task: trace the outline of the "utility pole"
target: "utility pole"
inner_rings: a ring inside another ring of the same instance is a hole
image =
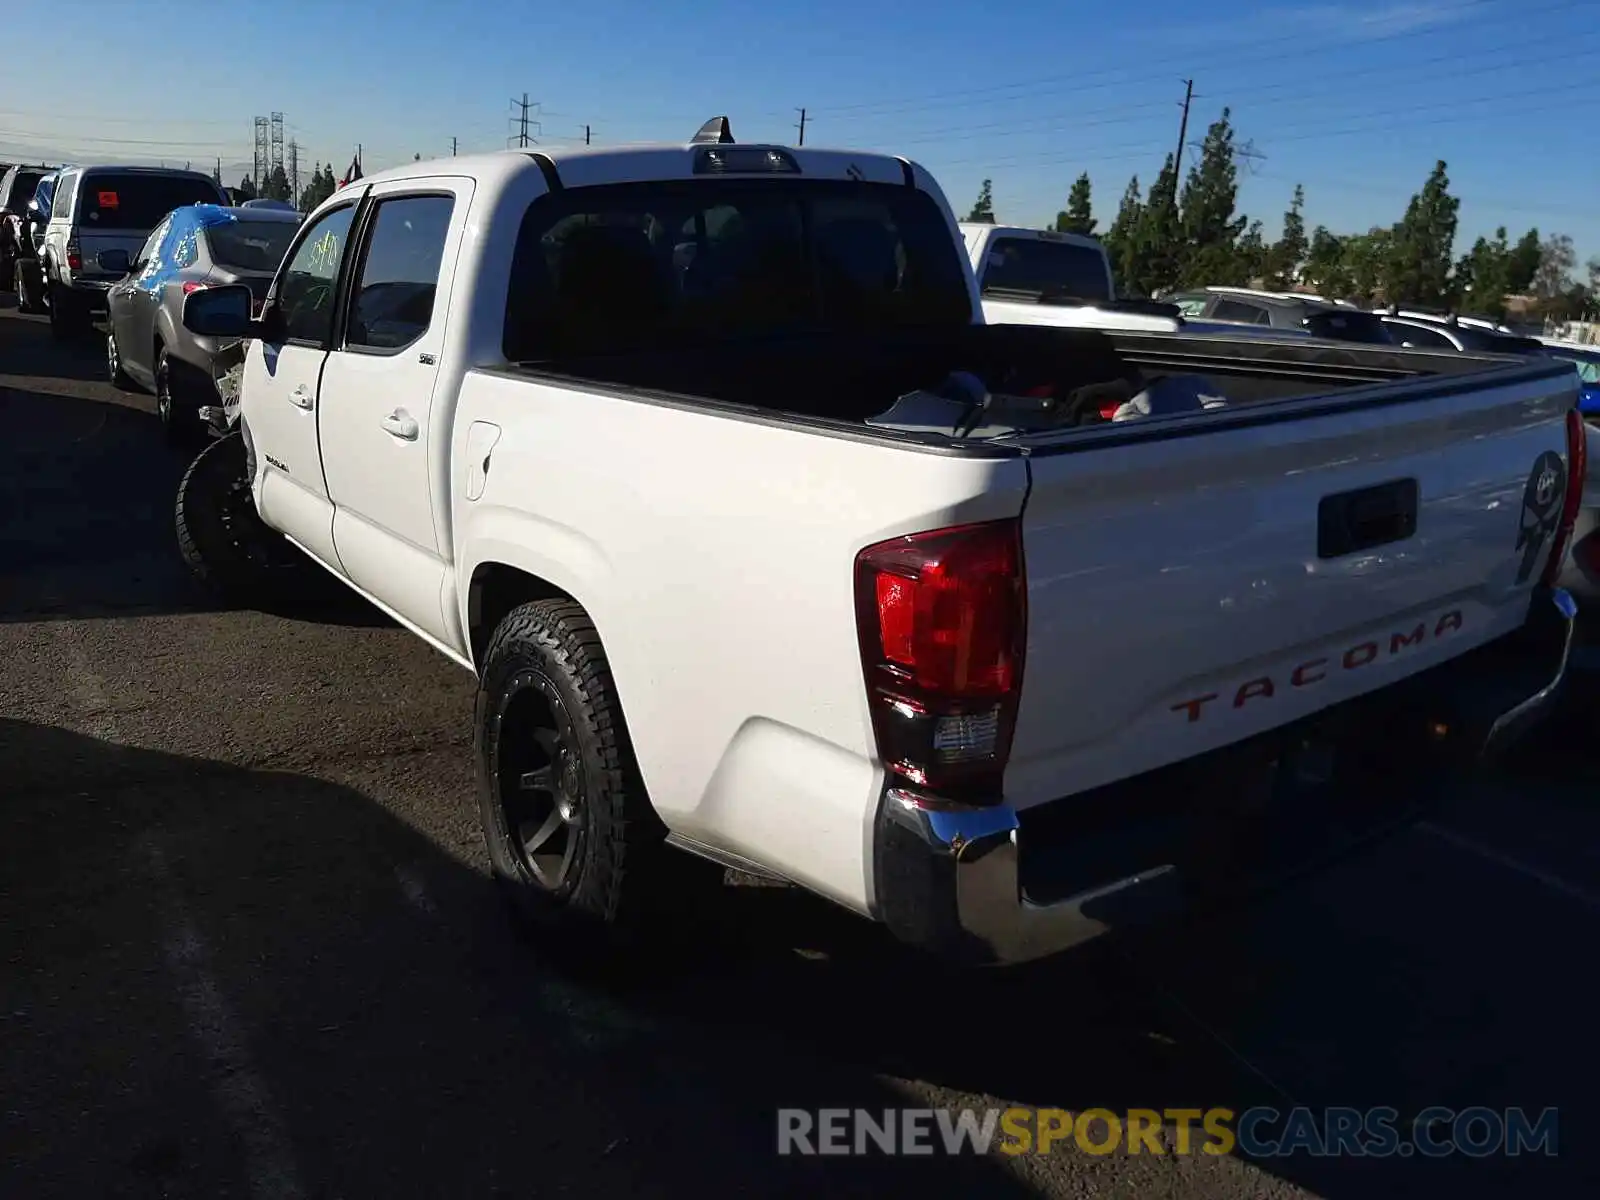
[[[451,139],[452,147],[452,156],[457,156],[458,139],[453,135]]]
[[[301,197],[298,169],[298,145],[296,140],[290,140],[287,147],[287,158],[288,162],[287,171],[291,194],[289,198],[290,203],[298,206]]]
[[[1187,124],[1193,95],[1193,79],[1185,80],[1186,86],[1186,93],[1181,105],[1182,113],[1179,136],[1174,161],[1174,200],[1181,176],[1181,160],[1186,137]]]
[[[806,108],[802,107],[797,110],[799,112],[798,131],[798,146],[804,146],[805,131],[807,119],[807,112]]]
[[[591,126],[586,123],[584,127],[585,133],[585,145],[589,145],[591,142]]]

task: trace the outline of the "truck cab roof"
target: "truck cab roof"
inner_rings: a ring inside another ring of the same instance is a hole
[[[487,182],[505,182],[529,170],[541,171],[552,188],[597,186],[681,179],[685,181],[708,175],[772,175],[814,179],[847,180],[932,188],[932,178],[911,160],[878,153],[766,144],[688,142],[566,147],[532,147],[414,162],[366,175],[349,187],[447,175],[468,176]]]

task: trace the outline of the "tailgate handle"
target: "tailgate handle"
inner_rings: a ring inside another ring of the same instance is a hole
[[[1416,479],[1408,478],[1353,491],[1326,496],[1318,504],[1318,558],[1332,559],[1407,539],[1416,533],[1418,514],[1419,487]]]

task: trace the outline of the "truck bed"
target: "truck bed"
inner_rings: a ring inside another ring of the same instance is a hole
[[[1322,397],[1365,404],[1482,385],[1481,372],[1491,369],[1507,379],[1553,375],[1538,364],[1459,354],[1449,355],[1308,339],[1280,342],[1219,335],[1111,332],[1016,325],[976,325],[956,331],[914,332],[855,340],[834,335],[757,341],[705,350],[676,348],[653,353],[524,364],[514,370],[551,382],[628,389],[640,396],[855,427],[886,411],[899,396],[917,389],[937,387],[953,370],[974,373],[996,391],[1018,391],[1045,385],[1062,396],[1122,379],[1135,388],[1166,376],[1198,374],[1214,382],[1227,396],[1231,407],[1206,416],[1236,416],[1232,407]],[[1075,429],[1101,423],[1091,418]]]

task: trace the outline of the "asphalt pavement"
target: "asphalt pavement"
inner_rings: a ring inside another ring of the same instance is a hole
[[[808,1196],[1187,1197],[1596,1195],[1600,1177],[1587,1123],[1600,1117],[1589,958],[1600,939],[1600,759],[1593,722],[1576,716],[1498,775],[1473,781],[1438,816],[1312,878],[1243,906],[1019,971],[955,975],[901,954],[868,925],[789,889],[730,885],[693,953],[646,985],[605,986],[572,971],[508,922],[488,881],[471,791],[471,677],[356,600],[301,617],[212,609],[187,581],[175,548],[171,505],[186,456],[163,445],[150,398],[112,392],[98,344],[53,344],[42,322],[4,309],[0,330],[0,1197]],[[1055,1152],[1019,1157],[778,1156],[777,1110],[906,1106],[1146,1109],[1357,1106],[1560,1109],[1557,1155],[1351,1158]]]

